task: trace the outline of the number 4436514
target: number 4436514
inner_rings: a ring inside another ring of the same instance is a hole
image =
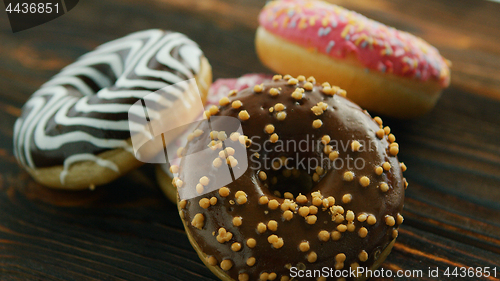
[[[12,2],[11,4],[10,2],[6,8],[6,12],[11,13],[23,13],[25,14],[29,13],[34,14],[36,13],[40,14],[45,13],[49,14],[55,12],[57,15],[59,12],[59,4],[57,3],[18,3],[14,6],[12,6]]]

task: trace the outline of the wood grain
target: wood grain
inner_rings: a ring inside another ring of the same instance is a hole
[[[248,72],[267,72],[255,55],[253,41],[259,11],[265,1],[219,0],[196,1],[192,0],[105,1],[85,0],[65,16],[33,29],[12,34],[6,16],[0,18],[0,280],[217,280],[199,260],[184,234],[175,206],[167,201],[157,187],[152,167],[144,166],[111,184],[95,190],[72,193],[50,190],[37,184],[17,166],[12,150],[12,128],[23,104],[38,87],[63,67],[99,44],[138,30],[158,27],[183,32],[199,43],[212,64],[215,77],[235,77]],[[426,276],[429,267],[438,267],[442,275],[446,267],[496,267],[500,274],[500,57],[500,4],[487,1],[457,0],[420,1],[358,0],[338,0],[334,2],[396,27],[417,34],[437,46],[446,57],[453,61],[452,87],[446,90],[434,110],[422,118],[405,122],[384,118],[384,122],[390,125],[401,147],[400,158],[409,168],[406,175],[410,184],[406,194],[405,219],[392,253],[383,265],[386,270],[423,270],[424,276],[413,280],[440,280]],[[465,280],[458,277],[444,280]],[[500,280],[491,277],[484,280]]]

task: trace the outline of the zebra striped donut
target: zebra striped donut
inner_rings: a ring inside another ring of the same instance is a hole
[[[107,183],[142,164],[134,155],[131,143],[131,132],[129,128],[129,109],[139,100],[154,102],[158,97],[154,92],[170,85],[190,79],[196,79],[203,103],[212,80],[211,67],[196,43],[180,33],[160,30],[146,30],[103,44],[66,67],[37,90],[22,108],[22,113],[16,122],[14,128],[14,153],[17,160],[38,182],[50,187],[65,189],[83,189]],[[158,107],[163,110],[179,107],[180,104],[186,105],[186,89],[167,90],[166,97]],[[143,118],[131,111],[131,118]],[[189,114],[189,112],[180,112],[177,114]]]

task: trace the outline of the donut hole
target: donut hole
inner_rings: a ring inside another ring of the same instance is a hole
[[[271,182],[267,184],[269,189],[276,197],[285,198],[284,194],[287,192],[293,194],[294,198],[301,194],[306,194],[310,193],[313,187],[314,183],[312,178],[306,171],[294,169],[292,170],[284,168],[280,170],[280,173],[276,173],[276,175],[271,178]]]
[[[313,190],[315,183],[313,176],[314,171],[310,171],[296,168],[292,160],[287,160],[283,157],[277,158],[271,163],[271,168],[265,171],[263,170],[258,172],[258,176],[263,186],[267,187],[270,194],[280,198],[286,198],[285,193],[291,193],[294,198],[300,194],[308,194]]]

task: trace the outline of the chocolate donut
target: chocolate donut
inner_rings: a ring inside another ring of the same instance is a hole
[[[317,84],[314,78],[284,76],[276,75],[272,82],[260,84],[231,94],[221,100],[221,107],[215,115],[240,118],[243,134],[239,136],[226,132],[225,149],[208,149],[204,138],[195,138],[189,141],[184,151],[188,155],[199,152],[199,159],[216,159],[221,156],[227,159],[235,174],[243,174],[226,186],[217,186],[217,165],[200,165],[195,158],[183,158],[179,167],[171,167],[178,177],[174,179],[180,194],[183,189],[204,188],[211,191],[194,198],[180,199],[178,208],[190,241],[205,264],[222,280],[291,280],[303,280],[293,274],[299,270],[321,270],[325,267],[337,270],[361,267],[374,269],[380,265],[391,249],[403,219],[401,214],[407,183],[402,173],[407,167],[398,161],[399,147],[389,127],[383,127],[381,119],[370,115],[345,97],[346,91],[327,83]],[[217,119],[199,124],[198,130],[209,132],[222,127]],[[248,160],[248,170],[237,171],[243,162]],[[247,160],[238,148],[242,145],[246,146]]]
[[[158,30],[148,30],[135,33],[102,45],[91,52],[84,55],[68,66],[37,90],[22,108],[22,114],[15,123],[14,134],[14,151],[16,159],[37,181],[50,187],[69,189],[82,189],[109,182],[141,164],[136,158],[131,143],[131,133],[135,130],[129,126],[129,121],[139,120],[143,117],[128,111],[139,100],[157,102],[158,96],[155,92],[168,86],[183,81],[194,78],[198,84],[203,101],[211,81],[211,67],[196,43],[180,33]],[[183,111],[178,108],[189,107],[190,100],[186,99],[185,88],[176,91],[164,90],[162,102],[157,109],[165,110],[175,107],[179,114],[191,118],[188,114],[188,110]]]
[[[227,96],[227,93],[232,90],[240,90],[271,80],[272,75],[251,73],[252,74],[246,74],[238,78],[225,78],[217,79],[211,86],[208,92],[206,105],[205,107],[207,111],[212,107],[220,104],[220,99]],[[174,203],[177,203],[177,189],[172,184],[173,176],[169,169],[171,165],[179,165],[181,158],[178,158],[164,164],[156,165],[156,178],[160,187],[169,200]],[[187,130],[186,130],[184,134],[177,139],[178,140],[170,145],[175,146],[171,149],[175,151],[179,148],[185,146],[187,140],[191,138],[192,128]]]

